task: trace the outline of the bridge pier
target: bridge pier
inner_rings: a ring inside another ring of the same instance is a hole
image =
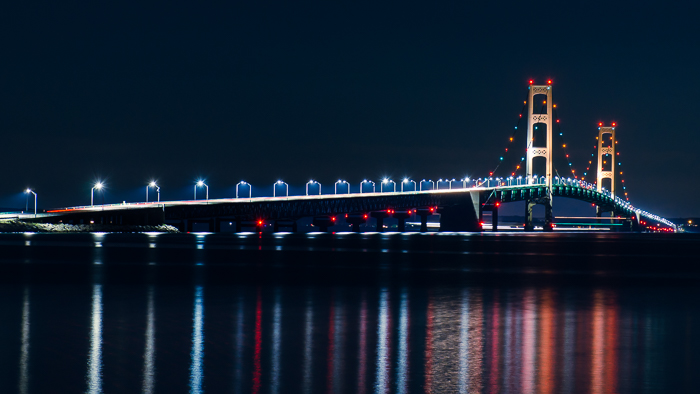
[[[484,204],[480,207],[479,218],[479,224],[483,223],[483,211],[490,211],[492,216],[492,231],[497,233],[498,229],[498,213],[500,202],[496,202],[492,204]],[[483,226],[482,229],[483,231]]]
[[[359,227],[361,223],[362,224],[366,223],[368,217],[367,213],[362,215],[350,215],[346,218],[346,222],[352,225],[352,231],[354,232],[358,232],[360,231]]]
[[[284,227],[291,228],[292,233],[297,231],[297,224],[295,220],[275,220],[274,223],[274,229],[273,227],[274,232],[279,232],[280,227]]]
[[[532,214],[532,210],[535,205],[539,204],[544,205],[545,209],[545,219],[543,227],[543,231],[548,232],[553,230],[553,219],[551,199],[549,198],[538,199],[540,200],[532,199],[526,199],[525,203],[525,222],[524,231],[534,231],[534,227]]]
[[[335,225],[335,218],[333,217],[325,216],[322,216],[318,217],[314,217],[313,222],[313,226],[318,227],[320,232],[328,232],[328,227]]]
[[[383,224],[385,218],[389,218],[390,214],[386,211],[377,211],[369,213],[371,217],[376,219],[376,231],[379,232],[383,232],[384,230]]]
[[[397,227],[397,231],[401,232],[405,232],[405,225],[406,219],[410,218],[411,214],[409,209],[408,211],[404,212],[405,211],[395,212],[393,213],[393,217],[397,219],[398,221]]]

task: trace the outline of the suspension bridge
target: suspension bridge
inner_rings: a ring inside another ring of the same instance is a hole
[[[526,153],[509,173],[504,170],[504,157],[500,157],[493,171],[483,177],[433,181],[404,179],[397,182],[387,179],[379,181],[379,186],[369,179],[359,182],[359,192],[351,193],[350,183],[340,180],[335,183],[334,194],[321,194],[321,186],[316,180],[306,183],[306,195],[294,196],[288,193],[288,185],[280,180],[273,184],[273,197],[252,197],[252,185],[241,181],[236,187],[236,197],[216,199],[196,200],[197,185],[194,200],[133,203],[81,206],[50,210],[45,213],[16,215],[20,220],[49,223],[89,223],[145,225],[168,223],[176,225],[183,231],[192,231],[195,223],[207,223],[211,232],[221,231],[221,222],[236,223],[235,231],[248,227],[261,231],[263,226],[271,224],[276,232],[282,228],[297,231],[297,220],[310,217],[317,228],[324,231],[344,221],[356,231],[371,218],[375,219],[377,231],[383,231],[384,219],[396,218],[398,231],[404,231],[407,218],[420,218],[421,231],[427,231],[428,216],[439,214],[440,231],[482,231],[484,227],[484,212],[491,212],[491,230],[499,231],[498,212],[503,204],[520,201],[525,203],[523,230],[534,231],[533,208],[537,205],[545,206],[543,231],[552,231],[555,225],[552,213],[553,197],[565,197],[594,204],[599,223],[615,221],[620,228],[629,231],[676,231],[676,225],[664,218],[630,204],[617,149],[616,124],[607,127],[599,123],[597,141],[586,171],[579,177],[572,165],[552,100],[552,83],[537,85],[530,81],[518,122],[503,155],[518,151],[513,145],[522,122],[526,121]],[[561,177],[553,163],[555,126],[571,176]],[[595,169],[595,180],[591,183],[589,173]]]

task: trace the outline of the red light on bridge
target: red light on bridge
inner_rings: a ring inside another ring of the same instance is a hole
[[[603,123],[601,122],[600,121],[599,126],[603,126]]]
[[[500,202],[496,202],[495,205],[497,207],[501,206],[500,205]]]
[[[549,80],[546,82],[550,85],[553,83],[551,82],[553,81]]]
[[[345,214],[345,218],[348,218],[348,214]]]
[[[258,225],[262,225],[263,223],[262,219],[261,221],[260,219],[258,222]]]
[[[614,121],[612,124],[613,127],[617,125],[616,124]]]
[[[485,224],[482,222],[480,222],[480,226],[483,226]]]
[[[435,211],[434,210],[434,208],[430,207],[429,210],[431,212]]]
[[[534,82],[534,80],[529,80],[529,84],[532,85]]]
[[[366,215],[365,213],[363,216],[364,219],[367,219],[368,217],[367,213]]]
[[[336,221],[336,217],[331,217],[331,221]]]

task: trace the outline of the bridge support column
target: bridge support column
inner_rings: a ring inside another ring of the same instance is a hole
[[[376,219],[376,231],[379,232],[383,232],[384,230],[383,223],[385,218],[387,218],[390,216],[388,212],[384,211],[375,211],[377,212],[372,212],[371,211],[370,216]]]
[[[410,210],[405,212],[403,211],[398,212],[394,212],[393,217],[397,219],[398,223],[397,226],[397,230],[400,232],[405,232],[405,225],[406,219],[410,218],[411,215]]]
[[[221,232],[221,219],[219,218],[211,218],[209,222],[209,232]]]
[[[524,230],[527,231],[534,231],[533,217],[532,212],[533,208],[536,204],[535,202],[530,200],[526,200],[525,205],[525,219]]]
[[[349,216],[346,218],[346,222],[352,225],[352,231],[354,232],[358,232],[360,231],[359,227],[361,223],[362,224],[366,223],[366,222],[368,215],[364,214],[364,215],[355,216],[353,215]]]
[[[324,216],[320,216],[322,217],[314,217],[313,222],[313,226],[318,227],[320,232],[326,232],[328,231],[328,227],[333,225],[336,223],[335,222],[332,217]],[[296,226],[296,221],[295,224]]]
[[[551,203],[546,203],[545,206],[545,222],[543,227],[543,231],[548,232],[554,231],[553,230],[553,218],[552,207]]]

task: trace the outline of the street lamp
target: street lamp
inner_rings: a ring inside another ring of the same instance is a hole
[[[93,187],[91,190],[91,206],[94,206],[94,190],[101,190],[103,187],[104,186],[102,182],[98,181]]]
[[[453,178],[453,179],[448,181],[449,183],[449,188],[451,191],[452,187],[452,183],[456,181],[457,180]]]
[[[245,181],[240,181],[236,186],[236,198],[239,198],[239,193],[238,193],[240,184],[241,185],[247,185],[249,189],[249,198],[252,198],[252,185],[248,183]]]
[[[383,193],[383,188],[384,184],[392,183],[393,185],[393,192],[396,192],[396,183],[393,181],[387,178],[384,178],[381,183],[380,188],[380,192]]]
[[[30,193],[34,195],[34,216],[36,219],[37,211],[37,195],[35,192],[28,188],[25,192],[26,193],[29,195]]]
[[[423,183],[431,183],[431,190],[435,189],[435,182],[431,180],[428,180],[422,179],[420,182],[419,190],[422,191],[422,187]]]
[[[338,184],[347,184],[348,193],[346,194],[350,194],[350,186],[347,181],[343,180],[339,180],[337,181],[336,181],[334,186],[335,188],[334,192],[337,194],[337,188]]]
[[[414,185],[414,192],[416,191],[417,187],[417,183],[413,180],[409,180],[408,178],[404,178],[402,182],[401,183],[401,192],[405,191],[404,190],[404,183],[413,183]]]
[[[372,185],[372,190],[373,194],[376,190],[375,186],[376,188],[375,182],[371,181],[372,180],[368,180],[364,179],[360,184],[360,193],[362,193],[362,188],[363,184],[367,183],[371,183]]]
[[[273,184],[273,197],[276,197],[276,186],[279,185],[284,184],[286,187],[286,194],[288,197],[288,185],[287,183],[280,180],[277,181],[277,182]]]
[[[309,193],[309,185],[312,184],[318,184],[319,190],[318,194],[321,195],[321,184],[318,182],[314,180],[311,180],[306,183],[306,194],[308,197]]]
[[[149,188],[155,188],[157,192],[157,201],[160,202],[160,188],[156,183],[155,181],[151,181],[146,187],[146,202],[148,202],[149,196]]]
[[[197,181],[194,187],[194,200],[196,200],[196,192],[198,187],[205,187],[206,191],[206,200],[208,200],[208,185],[205,184],[203,180],[198,180],[200,181]]]

